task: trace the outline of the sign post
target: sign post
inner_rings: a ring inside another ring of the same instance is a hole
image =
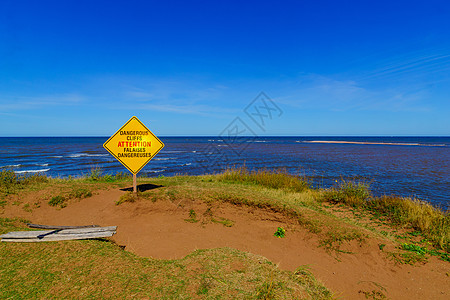
[[[136,175],[165,145],[134,115],[130,120],[125,123],[120,129],[103,144],[103,147],[125,166],[133,175],[133,193],[137,193],[137,179]]]

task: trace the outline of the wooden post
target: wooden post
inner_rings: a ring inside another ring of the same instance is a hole
[[[136,174],[133,174],[133,193],[136,194],[137,192],[137,178]]]

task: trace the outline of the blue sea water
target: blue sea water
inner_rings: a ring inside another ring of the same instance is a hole
[[[249,169],[286,169],[289,173],[307,176],[315,186],[328,188],[341,179],[355,179],[369,182],[374,195],[392,194],[417,198],[428,201],[445,209],[449,209],[450,199],[450,137],[320,137],[241,137],[235,140],[225,140],[219,137],[159,137],[166,147],[142,169],[139,175],[150,176],[185,174],[194,175],[218,172],[229,167],[238,167],[244,165]],[[109,137],[22,137],[20,138],[0,138],[0,169],[13,169],[17,174],[29,174],[39,172],[54,177],[78,176],[88,174],[94,168],[101,168],[106,175],[128,170],[101,146]]]

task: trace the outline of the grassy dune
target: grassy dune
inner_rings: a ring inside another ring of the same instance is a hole
[[[18,244],[0,243],[0,298],[102,298],[138,298],[153,297],[182,299],[196,297],[216,298],[285,299],[299,298],[312,299],[331,299],[332,295],[305,267],[299,266],[296,272],[282,271],[262,257],[227,248],[196,251],[182,259],[169,261],[140,258],[105,240],[89,240],[39,244]],[[182,199],[200,199],[207,203],[223,202],[273,210],[287,216],[320,238],[319,247],[323,247],[338,259],[344,244],[352,241],[359,243],[371,237],[388,240],[397,244],[395,251],[386,252],[386,257],[400,263],[413,263],[427,260],[431,255],[450,262],[450,214],[415,199],[392,197],[373,197],[368,186],[362,183],[344,181],[329,189],[313,189],[307,179],[289,175],[284,172],[273,172],[265,170],[251,172],[245,169],[230,169],[220,174],[199,176],[181,176],[150,178],[139,178],[138,184],[164,185],[165,189],[155,189],[138,192],[137,196],[127,192],[116,204],[120,206],[123,202],[168,200],[177,203]],[[103,176],[100,170],[94,170],[90,175],[78,178],[56,179],[40,175],[28,176],[17,176],[12,171],[4,170],[0,172],[0,233],[25,228],[24,220],[1,218],[2,207],[17,205],[26,211],[32,211],[44,202],[62,209],[77,199],[90,197],[96,190],[130,186],[130,177],[123,174]],[[46,190],[44,198],[32,205],[18,201],[16,196]],[[196,221],[195,212],[191,212],[188,221]],[[379,247],[383,251],[384,244],[380,242]]]
[[[292,299],[296,298],[315,299],[331,299],[329,291],[317,282],[307,269],[300,269],[295,273],[282,271],[269,261],[259,256],[227,248],[207,250],[198,250],[179,260],[159,260],[143,258],[122,250],[114,244],[106,240],[89,240],[52,243],[34,243],[30,244],[10,243],[0,243],[1,266],[0,271],[0,299],[43,298],[105,298],[128,299],[156,298],[187,299],[198,296],[221,297],[230,299],[239,298],[264,299]],[[19,228],[24,229],[21,220],[4,219],[0,220],[0,232]]]
[[[230,169],[221,174],[215,175],[219,181],[246,184],[252,184],[277,189],[281,189],[286,191],[303,192],[303,196],[307,195],[311,198],[306,201],[303,198],[300,202],[307,203],[312,207],[321,202],[326,202],[336,204],[341,204],[350,207],[366,211],[384,220],[391,225],[415,230],[418,234],[429,240],[436,248],[450,252],[450,214],[439,209],[426,202],[409,198],[391,196],[373,197],[370,192],[369,186],[365,183],[349,181],[341,181],[335,187],[325,190],[317,190],[309,189],[308,179],[292,176],[284,172],[271,172],[266,170],[249,172],[247,169]],[[276,203],[270,206],[279,207],[281,203]],[[291,203],[292,207],[297,204]],[[291,213],[296,209],[292,209]]]

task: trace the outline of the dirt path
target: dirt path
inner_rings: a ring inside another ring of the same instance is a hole
[[[119,190],[102,191],[90,198],[72,203],[67,207],[59,210],[44,204],[28,213],[18,206],[7,205],[2,217],[25,217],[35,223],[54,225],[81,225],[96,224],[104,226],[117,224],[118,230],[113,239],[117,244],[126,246],[126,250],[131,251],[141,256],[163,259],[181,258],[197,249],[229,247],[261,255],[278,264],[282,269],[293,270],[302,265],[308,265],[314,274],[319,279],[341,299],[368,299],[386,299],[381,295],[386,295],[388,299],[450,299],[450,264],[431,257],[427,264],[414,266],[404,265],[395,265],[378,247],[378,241],[370,240],[361,246],[355,243],[346,247],[353,254],[341,254],[337,257],[318,247],[318,240],[316,236],[306,231],[281,214],[223,203],[218,206],[209,207],[201,201],[175,204],[168,201],[124,203],[118,206],[114,204],[124,192]],[[279,225],[287,230],[286,238],[280,239],[272,236]],[[233,226],[227,227],[222,224],[212,222],[211,216],[216,220],[228,219],[234,222]],[[191,209],[195,211],[199,221],[195,223],[186,222]]]

